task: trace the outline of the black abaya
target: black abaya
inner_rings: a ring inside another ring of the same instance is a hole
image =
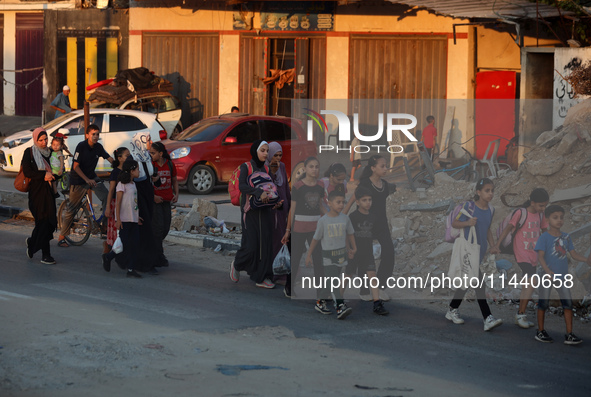
[[[32,155],[30,147],[24,151],[22,162],[23,172],[26,177],[31,179],[28,195],[28,202],[29,208],[35,220],[35,225],[29,243],[29,249],[31,253],[35,253],[41,250],[44,257],[50,256],[50,247],[49,243],[53,238],[53,232],[57,229],[56,203],[52,186],[49,182],[44,180],[46,172],[45,170],[39,170]],[[44,159],[49,162],[49,156]]]

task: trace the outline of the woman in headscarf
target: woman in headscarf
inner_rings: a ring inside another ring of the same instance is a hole
[[[262,209],[252,208],[245,212],[245,206],[248,194],[254,196],[264,202],[268,202],[269,198],[262,189],[251,187],[248,182],[249,170],[246,162],[240,166],[239,188],[241,193],[241,215],[242,234],[241,245],[230,267],[230,278],[235,282],[239,281],[239,271],[246,271],[251,280],[255,282],[257,287],[264,288],[274,288],[274,284],[271,280],[272,276],[273,246],[267,242],[272,241],[273,225],[271,206]],[[261,172],[268,173],[264,163],[268,157],[269,146],[266,141],[256,140],[250,148],[252,172]]]
[[[31,237],[26,238],[26,254],[31,260],[37,251],[42,250],[42,258],[41,263],[48,264],[57,264],[51,255],[49,242],[53,239],[53,233],[57,227],[56,202],[52,187],[53,176],[49,162],[51,151],[48,147],[48,133],[40,127],[33,131],[33,146],[25,150],[21,163],[24,175],[31,179],[28,200],[29,208],[35,220],[35,225]]]
[[[269,145],[269,151],[266,163],[269,168],[271,177],[277,188],[279,200],[284,202],[281,206],[273,210],[274,219],[273,220],[273,259],[277,255],[282,246],[281,239],[285,233],[287,225],[287,219],[289,212],[291,201],[291,197],[285,164],[281,161],[283,154],[282,148],[280,144],[272,141]]]

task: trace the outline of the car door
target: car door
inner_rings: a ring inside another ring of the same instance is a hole
[[[179,122],[181,117],[182,109],[177,106],[173,97],[168,97],[164,97],[154,98],[154,99],[158,105],[158,120],[165,128],[169,137],[170,137],[175,128]]]
[[[150,135],[150,131],[144,122],[138,118],[132,115],[124,114],[110,113],[108,116],[108,129],[102,131],[100,141],[106,150],[112,157],[115,150],[120,147],[125,147],[131,150],[131,141],[134,135],[139,132],[144,132]],[[106,160],[100,159],[98,168],[102,171],[111,171],[111,164]]]
[[[260,130],[257,120],[248,120],[235,125],[222,137],[221,142],[222,146],[220,150],[221,155],[221,159],[216,165],[223,181],[228,181],[236,168],[242,163],[250,160],[252,157],[250,153],[250,149],[253,143],[260,138]]]

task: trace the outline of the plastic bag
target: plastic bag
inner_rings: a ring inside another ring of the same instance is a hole
[[[119,233],[119,231],[117,231],[117,238],[113,244],[112,249],[112,251],[116,253],[117,254],[121,254],[119,253],[123,252],[123,246]]]
[[[460,234],[460,237],[456,239],[454,243],[448,275],[451,278],[458,278],[463,279],[464,275],[469,278],[462,285],[461,289],[468,289],[469,287],[471,278],[478,278],[479,273],[480,251],[480,247],[477,242],[475,227],[471,226],[468,239],[465,239],[463,230]]]
[[[275,258],[273,262],[273,271],[274,275],[285,275],[291,273],[291,269],[290,254],[287,245],[283,245]]]

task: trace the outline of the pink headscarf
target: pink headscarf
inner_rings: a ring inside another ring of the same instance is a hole
[[[40,136],[44,134],[47,136],[47,132],[41,127],[37,127],[33,132],[33,145],[31,149],[33,156],[39,171],[45,169],[46,171],[51,173],[51,168],[49,164],[44,157],[49,157],[52,151],[47,147],[42,149],[37,146],[37,142]]]

